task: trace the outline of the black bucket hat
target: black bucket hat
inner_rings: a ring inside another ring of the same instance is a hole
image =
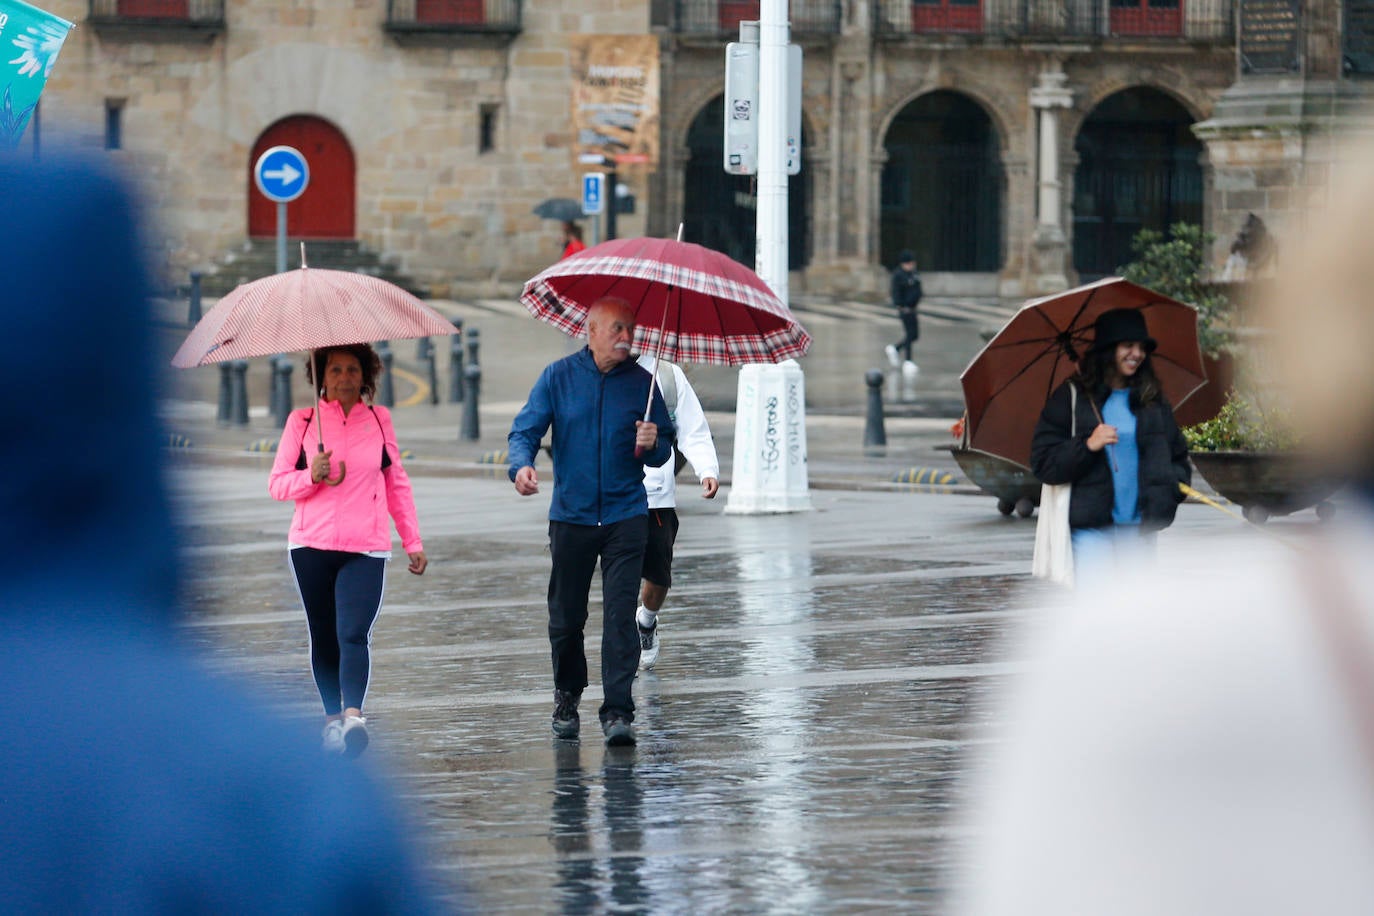
[[[899,264],[915,261],[915,254],[909,249],[904,249],[899,252],[897,260]]]
[[[1122,342],[1141,341],[1147,354],[1153,352],[1157,346],[1156,340],[1149,336],[1144,316],[1140,309],[1111,309],[1098,316],[1094,324],[1093,350],[1103,350]]]

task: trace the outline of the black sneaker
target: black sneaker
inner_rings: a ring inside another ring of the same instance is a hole
[[[603,730],[605,737],[606,746],[632,746],[637,743],[631,723],[618,715],[612,715],[603,724]]]
[[[580,724],[580,718],[577,709],[581,694],[555,689],[555,707],[552,718],[552,730],[555,737],[562,739],[575,739],[579,736]]]

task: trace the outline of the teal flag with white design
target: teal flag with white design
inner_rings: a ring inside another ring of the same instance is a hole
[[[18,0],[0,0],[0,149],[16,147],[25,131],[72,23]]]

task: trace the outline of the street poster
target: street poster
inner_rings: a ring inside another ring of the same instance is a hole
[[[657,167],[659,151],[659,41],[656,35],[574,35],[570,37],[572,96],[573,162],[581,168],[602,163],[614,167]]]

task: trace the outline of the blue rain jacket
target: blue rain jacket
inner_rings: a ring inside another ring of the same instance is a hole
[[[514,420],[508,439],[509,476],[512,481],[521,467],[534,465],[543,434],[553,426],[554,488],[549,517],[554,521],[586,525],[608,525],[649,512],[643,477],[645,466],[660,467],[669,460],[674,429],[660,391],[654,390],[650,418],[659,427],[656,447],[635,458],[635,422],[643,419],[652,376],[631,358],[603,374],[597,367],[589,348],[585,348],[547,366],[531,390],[528,400]]]

